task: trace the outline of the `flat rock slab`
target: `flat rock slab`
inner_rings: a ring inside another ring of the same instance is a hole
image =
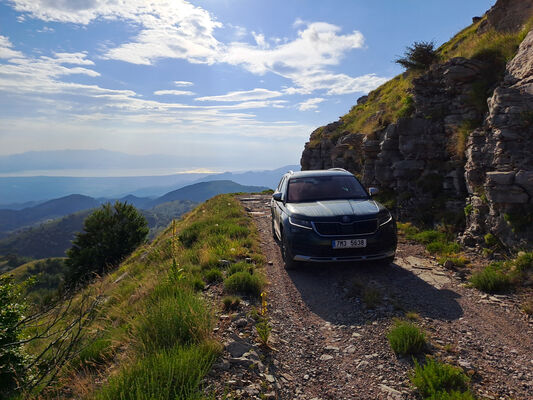
[[[395,260],[395,264],[411,272],[427,283],[439,289],[448,284],[451,283],[451,278],[435,263],[430,260],[413,256],[409,256],[404,258],[400,257]]]

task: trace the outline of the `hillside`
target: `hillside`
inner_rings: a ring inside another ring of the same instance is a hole
[[[149,207],[153,207],[160,204],[177,200],[188,200],[196,202],[202,202],[218,194],[256,192],[260,192],[269,188],[266,187],[256,186],[244,186],[228,180],[216,180],[218,181],[202,182],[186,186],[186,187],[172,191],[154,200],[148,204]]]
[[[22,256],[30,257],[36,259],[65,256],[65,251],[71,247],[71,243],[76,233],[82,230],[85,218],[93,211],[89,209],[68,215],[15,233],[1,239],[0,242],[0,254],[8,254],[13,253]]]
[[[360,177],[366,186],[381,187],[381,200],[394,207],[399,218],[427,226],[441,224],[461,235],[462,241],[470,246],[485,245],[485,235],[495,236],[498,242],[512,248],[531,248],[533,244],[533,212],[531,208],[533,165],[533,158],[528,149],[533,146],[533,124],[530,116],[533,111],[533,100],[529,87],[533,74],[531,67],[533,35],[530,30],[533,25],[533,1],[499,0],[484,16],[473,19],[473,23],[435,50],[438,61],[425,70],[410,69],[358,100],[351,110],[338,121],[315,129],[301,156],[302,170],[338,167],[348,169]]]
[[[25,208],[21,210],[5,210],[0,209],[0,232],[6,232],[15,230],[25,226],[33,225],[42,221],[53,219],[80,211],[94,208],[99,206],[100,202],[91,197],[77,194],[67,196],[52,200],[30,207]]]
[[[197,292],[205,287],[204,280],[216,285],[220,278],[241,274],[256,278],[257,290],[261,290],[259,270],[255,270],[255,262],[260,266],[265,262],[259,253],[257,232],[243,209],[233,196],[223,195],[210,199],[172,227],[167,228],[152,244],[141,246],[117,269],[80,292],[74,299],[72,309],[62,316],[60,326],[68,326],[71,320],[83,314],[83,329],[73,342],[70,337],[66,341],[75,349],[69,354],[68,363],[60,368],[59,374],[49,387],[40,393],[40,399],[71,398],[118,399],[139,399],[200,398],[202,380],[222,349],[213,336],[214,310],[223,306],[217,290],[210,291],[210,302]],[[26,349],[30,354],[38,354],[50,344],[56,335],[32,342]],[[241,267],[230,271],[218,262],[221,257]],[[62,342],[50,345],[52,353],[66,343]],[[82,313],[87,306],[95,307],[90,315]],[[227,284],[224,292],[231,293],[240,290],[238,286],[231,290]],[[246,297],[252,301],[259,294],[255,290]],[[52,377],[52,370],[43,381]],[[245,263],[246,257],[254,263]]]

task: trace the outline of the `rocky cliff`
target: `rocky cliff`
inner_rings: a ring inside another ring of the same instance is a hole
[[[511,33],[522,29],[521,40],[527,31],[526,24],[531,22],[532,0],[522,2],[501,0],[482,18],[475,19],[475,23],[439,49],[443,61],[422,73],[407,72],[394,79],[410,82],[395,113],[389,112],[394,104],[383,107],[369,116],[364,112],[375,109],[369,102],[385,104],[383,99],[395,80],[361,98],[351,112],[338,121],[313,131],[300,160],[302,169],[345,168],[359,175],[365,185],[380,187],[386,200],[394,204],[400,217],[427,224],[442,223],[456,226],[466,244],[475,245],[489,232],[508,246],[532,247],[531,235],[533,223],[533,70],[533,32],[527,35],[517,50],[497,38],[518,36]],[[457,53],[462,43],[476,44],[478,48],[472,57],[446,57],[442,55]],[[363,124],[354,122],[354,118],[366,118]],[[508,15],[509,20],[502,22],[498,15]],[[352,130],[354,126],[363,127],[360,132]]]
[[[471,204],[467,217],[467,227],[464,237],[465,243],[472,243],[482,235],[488,232],[494,235],[507,244],[519,247],[531,247],[533,242],[533,30],[520,45],[517,55],[507,65],[505,78],[488,100],[489,110],[482,127],[472,132],[469,137],[465,173],[469,196],[467,202]]]

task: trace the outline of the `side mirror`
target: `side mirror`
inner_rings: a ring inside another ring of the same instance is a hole
[[[282,194],[281,192],[277,192],[272,195],[272,198],[276,201],[282,201]]]
[[[378,194],[379,193],[379,189],[375,187],[370,187],[368,190],[371,197],[372,197]]]

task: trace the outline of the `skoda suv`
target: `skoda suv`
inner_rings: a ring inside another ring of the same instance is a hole
[[[390,212],[382,205],[371,197],[378,189],[370,188],[368,192],[354,175],[343,169],[336,168],[328,170],[289,172],[283,176],[271,199],[272,225],[273,236],[279,241],[286,267],[293,268],[300,262],[381,261],[388,264],[394,260],[397,243],[397,232],[396,223]]]

